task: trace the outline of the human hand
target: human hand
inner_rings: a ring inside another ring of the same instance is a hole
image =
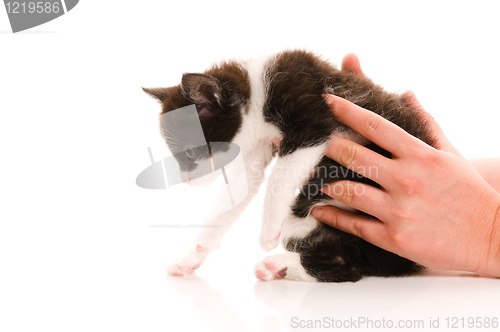
[[[361,67],[359,59],[354,53],[349,53],[344,56],[344,57],[342,61],[341,68],[344,71],[348,71],[360,77],[362,77],[368,79],[362,70]]]
[[[336,228],[358,236],[375,245],[428,267],[440,269],[470,271],[500,277],[500,195],[480,175],[474,168],[450,143],[436,122],[422,107],[412,92],[403,95],[408,103],[417,113],[421,121],[425,122],[436,142],[436,147],[430,147],[394,124],[375,114],[338,97],[329,94],[326,98],[336,119],[345,124],[392,154],[392,159],[386,158],[362,146],[340,137],[333,138],[326,155],[340,164],[380,184],[380,189],[367,185],[345,181],[335,182],[323,188],[324,193],[345,204],[372,216],[358,215],[328,206],[314,209],[313,214],[317,219]],[[343,68],[355,68],[360,74],[359,60],[357,66],[345,67],[343,62]],[[372,172],[375,165],[377,172]]]

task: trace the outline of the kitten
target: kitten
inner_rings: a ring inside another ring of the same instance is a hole
[[[318,222],[310,213],[313,206],[330,205],[350,209],[318,190],[328,183],[347,179],[379,186],[370,180],[350,171],[324,156],[331,134],[346,137],[388,157],[389,153],[381,149],[335,119],[323,99],[322,94],[328,93],[337,95],[376,113],[393,122],[411,134],[431,145],[431,140],[422,124],[418,122],[416,116],[400,96],[386,92],[369,80],[337,69],[314,54],[300,50],[293,50],[266,57],[241,62],[231,61],[215,65],[202,74],[184,74],[179,85],[168,88],[152,88],[143,90],[160,101],[163,114],[191,104],[195,104],[207,142],[232,142],[239,146],[244,159],[249,192],[246,198],[234,208],[206,221],[206,225],[221,225],[227,227],[209,227],[201,229],[190,253],[167,268],[170,275],[184,275],[198,268],[207,256],[218,247],[224,235],[256,194],[263,181],[264,171],[274,156],[277,160],[268,182],[260,238],[261,248],[268,252],[276,247],[280,240],[287,252],[269,256],[255,265],[255,275],[262,280],[283,279],[328,282],[354,282],[365,276],[403,276],[420,273],[425,268],[413,262],[377,247],[361,239]],[[191,151],[192,167],[183,171],[192,171],[198,161]],[[218,151],[205,151],[200,159],[207,158]],[[173,140],[166,135],[167,143],[171,146]]]

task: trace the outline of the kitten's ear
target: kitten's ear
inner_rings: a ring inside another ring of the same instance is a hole
[[[154,98],[162,102],[167,98],[169,92],[167,88],[146,88],[142,87],[143,91]]]
[[[181,85],[185,93],[192,99],[196,106],[199,116],[213,114],[222,108],[222,88],[220,82],[215,78],[211,76],[202,74],[194,74],[188,73],[183,75]]]

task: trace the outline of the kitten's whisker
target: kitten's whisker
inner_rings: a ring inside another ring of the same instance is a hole
[[[179,141],[173,133],[165,128],[161,127],[162,132],[166,133],[166,135],[162,133],[163,137],[164,137],[172,142],[180,143]]]

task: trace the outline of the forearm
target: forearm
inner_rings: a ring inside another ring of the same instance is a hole
[[[483,159],[474,159],[469,161],[486,181],[486,182],[498,192],[500,193],[500,158],[487,158]]]

